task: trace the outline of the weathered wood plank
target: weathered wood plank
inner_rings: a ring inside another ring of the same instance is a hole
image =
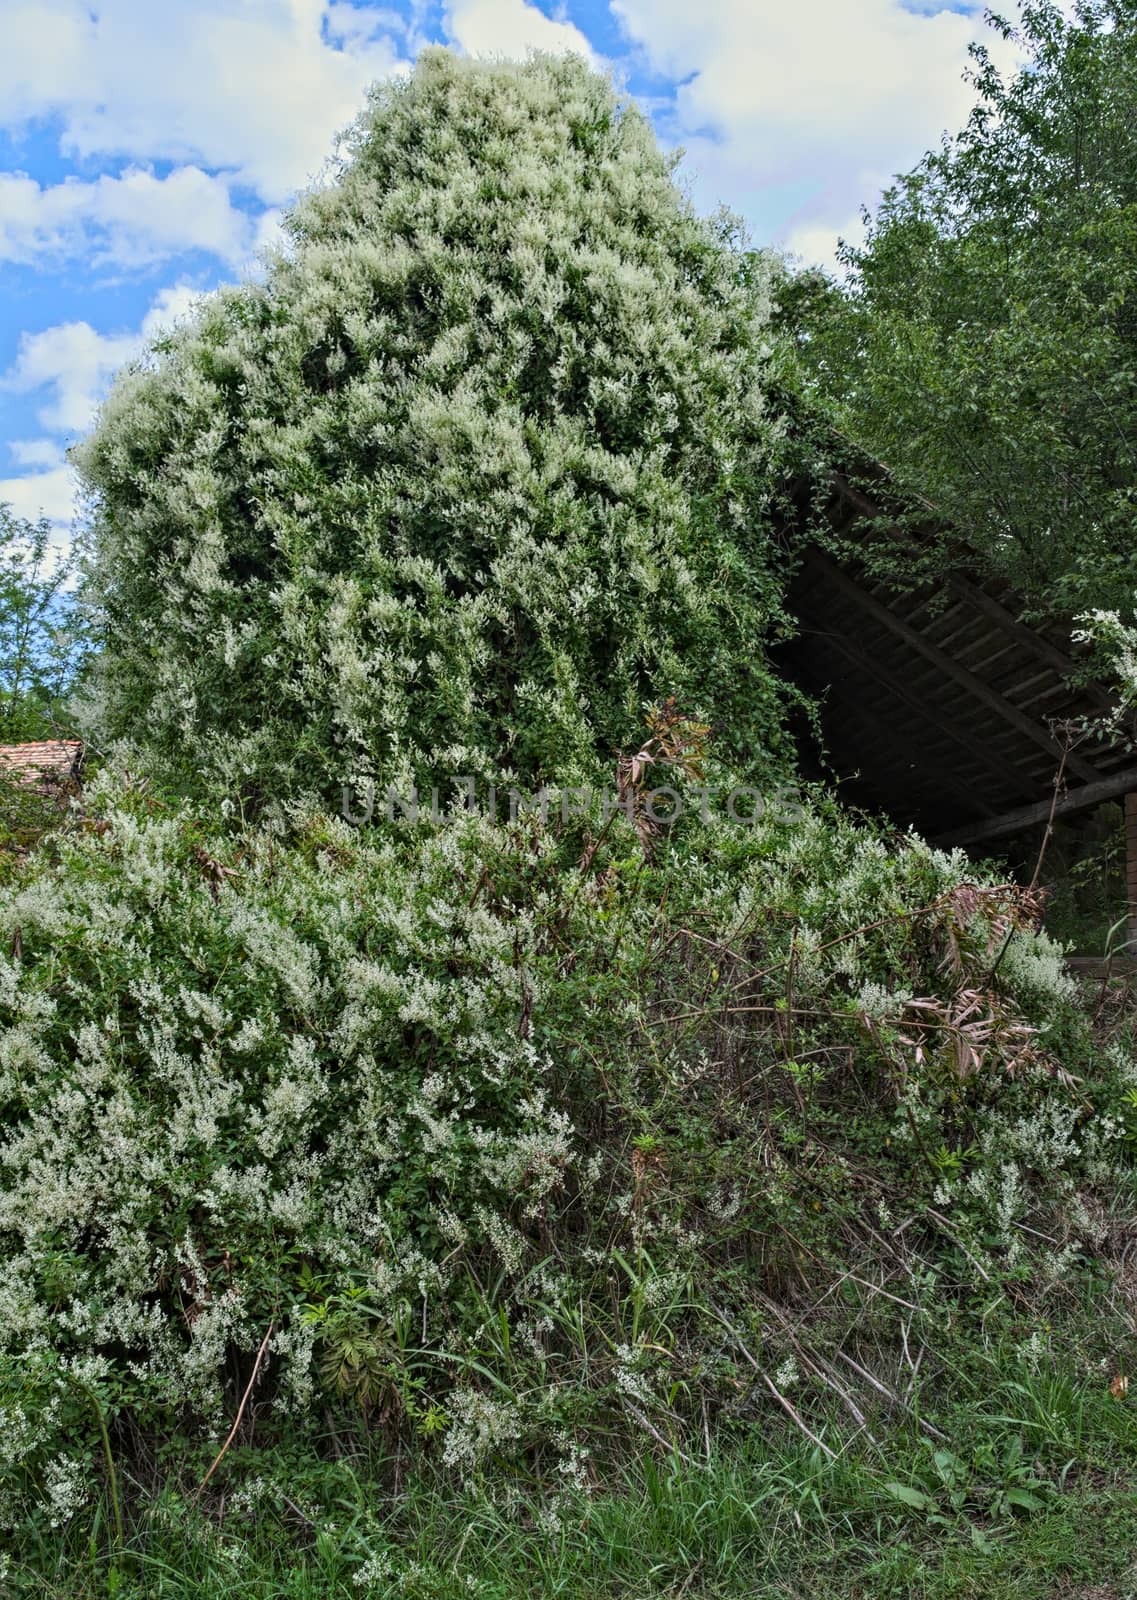
[[[982,614],[1064,678],[1076,672],[1078,664],[1072,656],[1017,617],[993,595],[961,573],[954,572],[946,575],[945,583],[952,592]],[[838,475],[835,484],[839,496],[854,507],[861,517],[877,519],[887,514],[879,504],[852,486],[842,475]],[[1102,709],[1111,709],[1114,701],[1101,684],[1094,682],[1079,684],[1079,689]],[[897,529],[898,534],[910,539],[903,530]]]
[[[968,825],[937,837],[933,842],[944,847],[965,846],[1030,826],[1048,820],[1053,803],[1055,816],[1069,814],[1137,790],[1137,766],[1083,785],[1060,796],[1056,804],[1050,799],[1009,811],[993,819]]]
[[[1047,663],[1065,679],[1078,670],[1076,661],[1039,633],[1018,619],[995,598],[960,574],[950,574],[947,581],[953,592],[966,599],[1005,632],[1012,636],[1039,659]],[[1080,690],[1104,709],[1111,708],[1113,703],[1107,691],[1098,683],[1079,684]]]

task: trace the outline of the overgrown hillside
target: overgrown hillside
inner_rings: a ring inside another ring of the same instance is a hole
[[[692,822],[646,855],[626,817],[611,830],[471,821],[367,833],[312,815],[272,834],[219,835],[200,815],[109,784],[35,862],[3,907],[3,1188],[6,1520],[24,1533],[86,1518],[118,1460],[118,1495],[176,1448],[182,1485],[205,1479],[235,1415],[254,1397],[241,1443],[213,1470],[206,1505],[286,1505],[290,1459],[360,1451],[555,1525],[585,1517],[590,1498],[643,1450],[684,1459],[743,1447],[754,1428],[787,1434],[831,1467],[854,1445],[896,1434],[949,1443],[947,1367],[970,1342],[1008,1344],[1027,1373],[1070,1360],[1104,1389],[1119,1363],[1123,1311],[1100,1281],[1097,1328],[1071,1315],[1120,1235],[1111,1211],[1130,1180],[1135,1074],[1121,1049],[1096,1050],[1073,987],[1021,891],[975,880],[967,862],[812,811],[743,828]],[[972,1469],[957,1513],[981,1528],[1050,1493],[1062,1452],[1035,1440],[1019,1476]],[[920,1468],[893,1472],[881,1456],[876,1493],[897,1514],[935,1496]]]
[[[101,652],[88,710],[105,770],[29,851],[21,830],[0,890],[0,1560],[5,1594],[130,1597],[526,1596],[1053,1595],[1055,1582],[1112,1580],[1131,1562],[1134,1163],[1137,1093],[1127,1002],[1108,984],[1087,1004],[1040,925],[1040,899],[989,870],[795,790],[768,641],[783,625],[776,509],[788,447],[768,399],[782,370],[763,268],[730,228],[703,225],[676,191],[646,123],[579,61],[477,66],[431,51],[409,81],[377,90],[337,178],[302,201],[263,282],[220,294],[120,382],[81,458],[94,503],[89,587]],[[385,805],[337,816],[341,785],[373,777],[408,803]]]

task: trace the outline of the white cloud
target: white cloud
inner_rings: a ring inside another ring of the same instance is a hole
[[[4,380],[5,387],[21,393],[48,392],[36,410],[39,423],[52,433],[79,434],[88,428],[111,373],[134,353],[138,343],[134,335],[101,335],[84,320],[59,324],[38,332],[22,334],[15,364]]]
[[[21,338],[16,362],[0,382],[5,389],[40,396],[36,412],[41,425],[51,433],[71,438],[87,430],[117,368],[143,350],[147,343],[190,311],[201,295],[189,285],[169,286],[158,293],[136,332],[100,334],[86,322],[63,323]],[[63,539],[75,513],[77,482],[58,439],[11,440],[8,447],[17,466],[40,469],[0,479],[0,503],[9,503],[18,516],[33,520],[46,515]]]
[[[159,333],[173,326],[190,313],[202,298],[202,292],[188,284],[181,283],[163,288],[158,292],[144,317],[135,340],[135,351],[139,350]]]
[[[204,250],[229,262],[239,262],[249,251],[257,225],[232,203],[226,182],[190,165],[161,178],[141,169],[131,169],[119,177],[104,175],[90,182],[71,178],[46,188],[20,173],[0,173],[0,260],[27,262],[83,254],[94,264],[135,268],[149,266],[187,250]]]
[[[0,58],[0,115],[7,126],[18,124],[56,107],[82,83],[85,56],[93,41],[95,23],[87,7],[64,0],[5,0],[2,11],[5,50]]]
[[[251,269],[263,254],[271,252],[285,245],[286,237],[282,225],[284,217],[284,208],[269,208],[258,218],[251,248],[251,257],[245,262],[246,269]]]
[[[198,293],[188,286],[180,285],[161,290],[136,332],[101,334],[85,321],[67,322],[21,336],[16,362],[2,380],[4,387],[15,392],[40,396],[36,412],[38,421],[49,432],[74,437],[87,431],[115,371],[143,349],[158,332],[184,315],[198,299]]]
[[[612,0],[612,11],[656,71],[681,81],[674,98],[671,133],[686,148],[696,197],[703,207],[725,201],[750,219],[761,242],[788,235],[800,253],[831,260],[837,237],[860,202],[872,202],[893,174],[911,167],[944,131],[961,127],[973,102],[973,88],[963,81],[969,42],[987,33],[997,60],[1004,52],[976,12],[915,12],[892,0],[796,0],[792,6],[777,0]]]
[[[835,227],[826,221],[799,224],[790,228],[784,240],[784,248],[804,268],[821,267],[837,278],[843,277],[845,270],[837,258],[837,247],[840,240],[855,245],[861,244],[866,233],[860,213],[848,217],[842,224]]]
[[[0,124],[15,128],[35,117],[55,115],[62,123],[61,147],[69,154],[183,162],[228,172],[270,202],[280,201],[316,176],[332,149],[334,137],[360,110],[368,84],[400,67],[393,35],[398,20],[373,6],[348,6],[339,0],[179,0],[102,0],[97,10],[81,0],[2,0],[4,47],[0,60]]]
[[[407,30],[406,21],[396,11],[368,4],[356,5],[347,0],[329,0],[324,9],[324,33],[340,47],[354,52],[373,45],[385,36],[404,34]]]
[[[16,465],[24,467],[43,468],[63,464],[63,450],[56,440],[42,438],[26,440],[8,440],[8,450]]]
[[[42,516],[62,530],[74,517],[77,492],[76,480],[71,467],[63,465],[47,471],[37,472],[0,480],[0,503],[9,504],[16,515],[29,521],[37,521]]]
[[[597,58],[587,38],[571,23],[550,18],[524,0],[450,0],[445,11],[445,24],[449,38],[466,53],[477,56],[503,56],[523,59],[532,49],[557,54],[577,52],[596,63]]]

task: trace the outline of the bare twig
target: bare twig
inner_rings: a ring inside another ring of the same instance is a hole
[[[926,1214],[938,1225],[941,1230],[957,1247],[968,1259],[985,1282],[991,1282],[990,1275],[975,1256],[959,1238],[945,1218],[941,1214],[929,1207]]]
[[[870,1430],[865,1416],[853,1397],[819,1354],[804,1347],[796,1337],[789,1320],[774,1301],[763,1295],[761,1301],[781,1325],[792,1347],[806,1368],[825,1385],[833,1390],[849,1411],[859,1428],[866,1432],[873,1446],[879,1448],[879,1443]]]
[[[685,1454],[678,1446],[668,1440],[657,1430],[648,1417],[629,1401],[625,1400],[625,1407],[640,1425],[668,1452],[678,1456],[686,1466],[694,1466],[690,1457]]]
[[[233,1425],[225,1441],[198,1488],[194,1499],[199,1499],[211,1477],[230,1447],[237,1433],[248,1401],[257,1377],[269,1340],[274,1329],[274,1323],[270,1322],[256,1355],[251,1375],[241,1399]]]
[[[834,1354],[843,1360],[880,1394],[899,1409],[914,1415],[917,1425],[923,1430],[942,1442],[947,1442],[947,1436],[911,1408],[910,1404],[886,1386],[867,1369],[862,1366],[841,1348],[836,1348]]]
[[[1053,793],[1051,805],[1039,853],[1029,886],[1032,891],[1037,887],[1045,857],[1053,832],[1056,809],[1063,784],[1067,760],[1074,743],[1071,730],[1067,728],[1064,735],[1064,743],[1061,759],[1053,781]]]
[[[720,1312],[715,1312],[717,1318],[727,1331],[733,1342],[771,1394],[807,1439],[819,1449],[831,1462],[837,1459],[836,1453],[817,1435],[811,1430],[794,1407],[779,1390],[740,1339],[728,1319]]]
[[[759,1377],[771,1394],[807,1439],[820,1449],[829,1460],[833,1461],[837,1459],[835,1452],[817,1435],[812,1432],[794,1407],[777,1388],[770,1377],[755,1363],[755,1367]]]

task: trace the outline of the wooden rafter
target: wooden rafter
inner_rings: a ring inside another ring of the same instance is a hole
[[[944,847],[969,845],[1045,822],[1052,813],[1056,816],[1066,815],[1137,791],[1137,767],[1132,767],[1061,794],[1056,802],[1048,799],[1004,813],[997,817],[972,824],[941,835],[933,842]]]
[[[947,676],[1058,761],[1063,757],[1063,751],[1055,738],[1043,725],[1028,716],[970,670],[952,658],[855,581],[824,553],[814,547],[805,559],[850,601],[936,666]],[[1102,776],[1087,760],[1072,751],[1066,754],[1066,768],[1090,784]]]
[[[866,651],[839,634],[827,634],[826,638],[851,662],[869,674],[884,688],[947,738],[962,748],[971,760],[976,761],[1005,783],[1009,771],[1008,764],[991,754],[983,743],[976,741],[939,709],[934,709]],[[994,816],[996,812],[979,797],[952,779],[951,786],[972,806]],[[1037,792],[1030,778],[1013,773],[1019,781],[1014,785],[1023,793]]]
[[[949,587],[1022,645],[1064,677],[1068,677],[1078,669],[1074,659],[1036,631],[1020,621],[995,598],[960,574],[949,574],[947,580]],[[1112,709],[1113,703],[1107,691],[1098,683],[1087,683],[1079,687],[1102,708]]]
[[[852,506],[859,515],[876,520],[887,514],[879,504],[852,485],[843,473],[834,473],[832,480],[832,486],[838,496]]]
[[[1018,618],[992,595],[961,573],[951,572],[946,575],[945,582],[955,595],[985,616],[1003,631],[1066,679],[1077,671],[1077,662],[1067,653]],[[876,520],[886,515],[886,511],[870,497],[853,487],[843,475],[836,475],[834,481],[837,492],[862,516]],[[1091,682],[1079,685],[1080,690],[1104,709],[1112,709],[1113,703],[1108,693],[1100,684]],[[900,536],[911,538],[899,526],[895,531]]]

